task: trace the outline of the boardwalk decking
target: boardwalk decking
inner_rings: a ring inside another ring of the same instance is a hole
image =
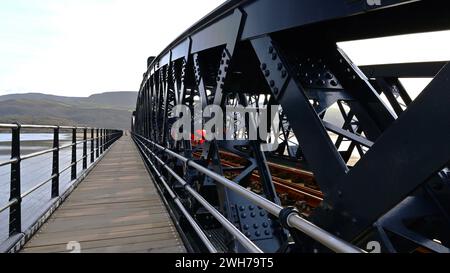
[[[22,252],[67,252],[68,243],[74,241],[80,244],[81,252],[184,252],[185,250],[167,211],[158,194],[153,182],[148,174],[135,145],[129,136],[123,136],[112,148],[87,177],[24,247]]]

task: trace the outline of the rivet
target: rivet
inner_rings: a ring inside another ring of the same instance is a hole
[[[256,215],[255,211],[254,213],[253,211],[250,215],[252,215],[250,216],[254,218]]]
[[[262,210],[260,213],[260,216],[264,216],[265,214],[264,210],[263,212]]]
[[[246,218],[247,217],[246,213],[242,213],[241,216],[242,218]]]
[[[256,231],[255,234],[257,237],[261,236],[261,233],[258,231]]]
[[[268,66],[264,63],[263,62],[261,66],[262,70],[265,70],[267,67]]]
[[[240,208],[240,211],[244,211],[245,209],[245,207],[244,206],[240,206],[239,210]]]
[[[265,230],[265,235],[270,235],[270,231],[269,230]]]
[[[278,63],[277,65],[277,69],[280,71],[281,71],[283,67],[282,63]]]
[[[245,224],[243,228],[246,230],[250,229],[249,228],[249,225]]]
[[[272,60],[276,60],[277,59],[277,55],[278,54],[274,53],[272,55]]]
[[[268,77],[270,76],[270,71],[268,70],[265,71],[265,76]]]
[[[275,83],[272,79],[270,82],[270,87],[274,87]]]
[[[274,89],[273,87],[273,92],[276,94],[278,94],[279,90],[276,86]],[[260,212],[261,217],[262,216],[263,216],[263,213]],[[261,215],[261,214],[262,214],[262,215]]]
[[[281,72],[282,78],[285,78],[287,76],[287,72],[288,71],[284,70]]]
[[[274,50],[274,49],[271,45],[269,48],[269,53],[272,54]]]
[[[249,205],[249,210],[254,210],[254,206],[253,205]]]
[[[253,226],[255,229],[259,228],[259,226],[256,222]]]

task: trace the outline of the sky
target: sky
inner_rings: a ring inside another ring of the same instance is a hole
[[[157,55],[172,41],[185,30],[222,3],[223,0],[79,0],[0,0],[0,95],[11,93],[40,92],[51,94],[73,96],[83,96],[106,91],[137,91],[146,68],[147,56]]]
[[[223,2],[224,0],[54,0],[0,0],[0,94],[32,92],[71,96],[83,96],[108,91],[137,91],[146,67],[147,56],[158,55],[163,48],[190,26]],[[450,31],[417,35],[406,35],[388,38],[349,42],[339,44],[357,65],[384,63],[450,60]],[[405,80],[405,86],[418,92],[429,83],[429,79]]]

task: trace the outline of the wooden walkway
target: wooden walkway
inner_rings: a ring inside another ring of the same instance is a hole
[[[112,148],[79,186],[24,247],[22,252],[69,252],[70,246],[79,243],[82,253],[103,252],[186,252],[167,211],[147,171],[135,145],[129,136],[123,136]]]

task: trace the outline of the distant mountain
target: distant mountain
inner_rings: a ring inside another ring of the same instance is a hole
[[[45,124],[72,125],[127,129],[130,125],[131,113],[135,107],[137,96],[137,92],[130,92],[107,92],[99,94],[95,94],[88,97],[67,97],[50,95],[38,93],[14,94],[0,96],[0,123],[4,123],[17,122],[31,124]]]

